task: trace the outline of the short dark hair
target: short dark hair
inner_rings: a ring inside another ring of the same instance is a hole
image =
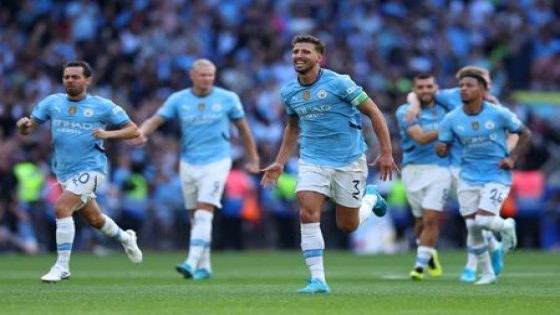
[[[484,88],[486,91],[488,88],[488,83],[481,74],[477,71],[473,71],[465,70],[458,74],[458,79],[459,81],[464,78],[468,77],[476,79]]]
[[[63,70],[69,67],[80,67],[83,69],[83,73],[86,78],[91,77],[93,73],[92,68],[87,62],[83,61],[70,61],[63,65]]]
[[[416,81],[421,80],[433,78],[435,79],[435,76],[433,74],[429,73],[418,73],[420,74],[416,74],[413,78],[413,83],[416,83]]]
[[[293,48],[297,43],[310,43],[314,45],[317,52],[321,54],[324,54],[325,50],[325,44],[319,39],[318,38],[311,35],[298,35],[293,38],[291,43]]]

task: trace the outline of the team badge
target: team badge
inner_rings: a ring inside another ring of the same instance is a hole
[[[198,109],[202,111],[203,110],[205,109],[205,104],[203,103],[199,103],[197,106]]]
[[[222,107],[222,105],[217,103],[212,105],[212,110],[218,112],[216,111],[220,111]]]
[[[85,117],[89,117],[93,116],[94,113],[92,109],[90,108],[86,108],[84,111],[84,115]]]
[[[474,130],[478,130],[480,126],[478,121],[473,121],[471,125],[473,129]]]
[[[485,128],[490,130],[493,129],[494,129],[495,125],[493,122],[494,121],[487,121],[485,124]]]
[[[71,105],[68,110],[68,113],[71,115],[75,115],[77,111],[77,107],[75,105]]]
[[[310,99],[311,95],[310,91],[307,90],[303,92],[303,97],[304,101],[308,101]]]
[[[322,99],[326,97],[327,96],[327,92],[324,90],[319,90],[317,94],[318,98]]]

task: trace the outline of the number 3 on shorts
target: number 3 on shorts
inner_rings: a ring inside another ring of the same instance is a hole
[[[358,180],[353,180],[352,182],[354,185],[355,190],[352,194],[352,197],[357,200],[359,200],[360,191],[359,184],[360,186],[360,181]]]

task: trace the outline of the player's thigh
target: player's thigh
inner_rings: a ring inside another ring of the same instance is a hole
[[[55,212],[57,218],[63,218],[71,216],[76,209],[80,207],[83,203],[80,196],[73,193],[69,191],[63,191],[57,200],[54,206]]]
[[[197,202],[213,205],[219,208],[221,207],[221,200],[227,178],[231,168],[232,163],[231,159],[226,159],[208,164],[204,166],[201,175],[197,180],[198,191]]]
[[[303,192],[315,192],[327,197],[331,197],[331,180],[334,173],[334,169],[317,165],[306,163],[300,160],[298,167],[298,172],[296,189],[296,193]]]
[[[313,191],[307,191],[303,190],[297,192],[296,195],[300,208],[300,218],[301,222],[305,223],[320,222],[321,213],[326,196],[321,193]]]
[[[457,193],[460,209],[460,214],[464,217],[471,215],[477,212],[479,208],[481,198],[482,186],[472,185],[462,180],[459,180]]]
[[[198,190],[196,177],[198,177],[201,170],[194,165],[189,164],[181,160],[180,164],[179,169],[181,184],[181,189],[182,191],[184,204],[186,209],[196,209],[197,199],[197,194]]]
[[[452,179],[450,170],[442,167],[438,167],[433,169],[430,173],[433,179],[431,183],[426,187],[424,189],[424,194],[422,202],[422,209],[429,209],[442,212],[443,210],[449,194],[450,188],[452,184]]]
[[[331,184],[332,196],[336,204],[349,208],[358,208],[361,206],[362,198],[366,184],[367,175],[368,171],[367,166],[365,156],[342,168],[337,168],[332,178]]]
[[[420,191],[416,191],[412,192],[406,191],[407,195],[407,199],[410,206],[412,215],[416,218],[418,218],[422,217],[422,202],[423,192],[421,189]]]
[[[411,208],[411,212],[415,218],[419,218],[422,216],[422,212],[423,184],[421,176],[422,173],[413,165],[406,165],[402,170],[402,179],[405,190],[407,197],[408,202]]]
[[[492,213],[496,215],[499,215],[502,206],[505,200],[508,196],[510,190],[510,186],[497,183],[488,183],[483,186],[481,193],[481,196],[479,205],[479,209],[487,211]]]

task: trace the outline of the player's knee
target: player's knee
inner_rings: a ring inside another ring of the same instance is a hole
[[[319,222],[320,218],[320,212],[314,211],[308,210],[310,209],[301,208],[300,213],[300,221],[304,223],[317,222]]]
[[[358,225],[357,223],[345,221],[337,221],[337,226],[341,231],[345,233],[349,233],[353,232],[357,229]]]
[[[57,218],[64,218],[72,215],[72,214],[75,209],[68,205],[63,203],[57,203],[54,208],[55,214]]]
[[[105,221],[105,218],[101,215],[96,214],[92,214],[90,215],[84,216],[84,218],[89,225],[97,229],[100,229],[103,225]]]

